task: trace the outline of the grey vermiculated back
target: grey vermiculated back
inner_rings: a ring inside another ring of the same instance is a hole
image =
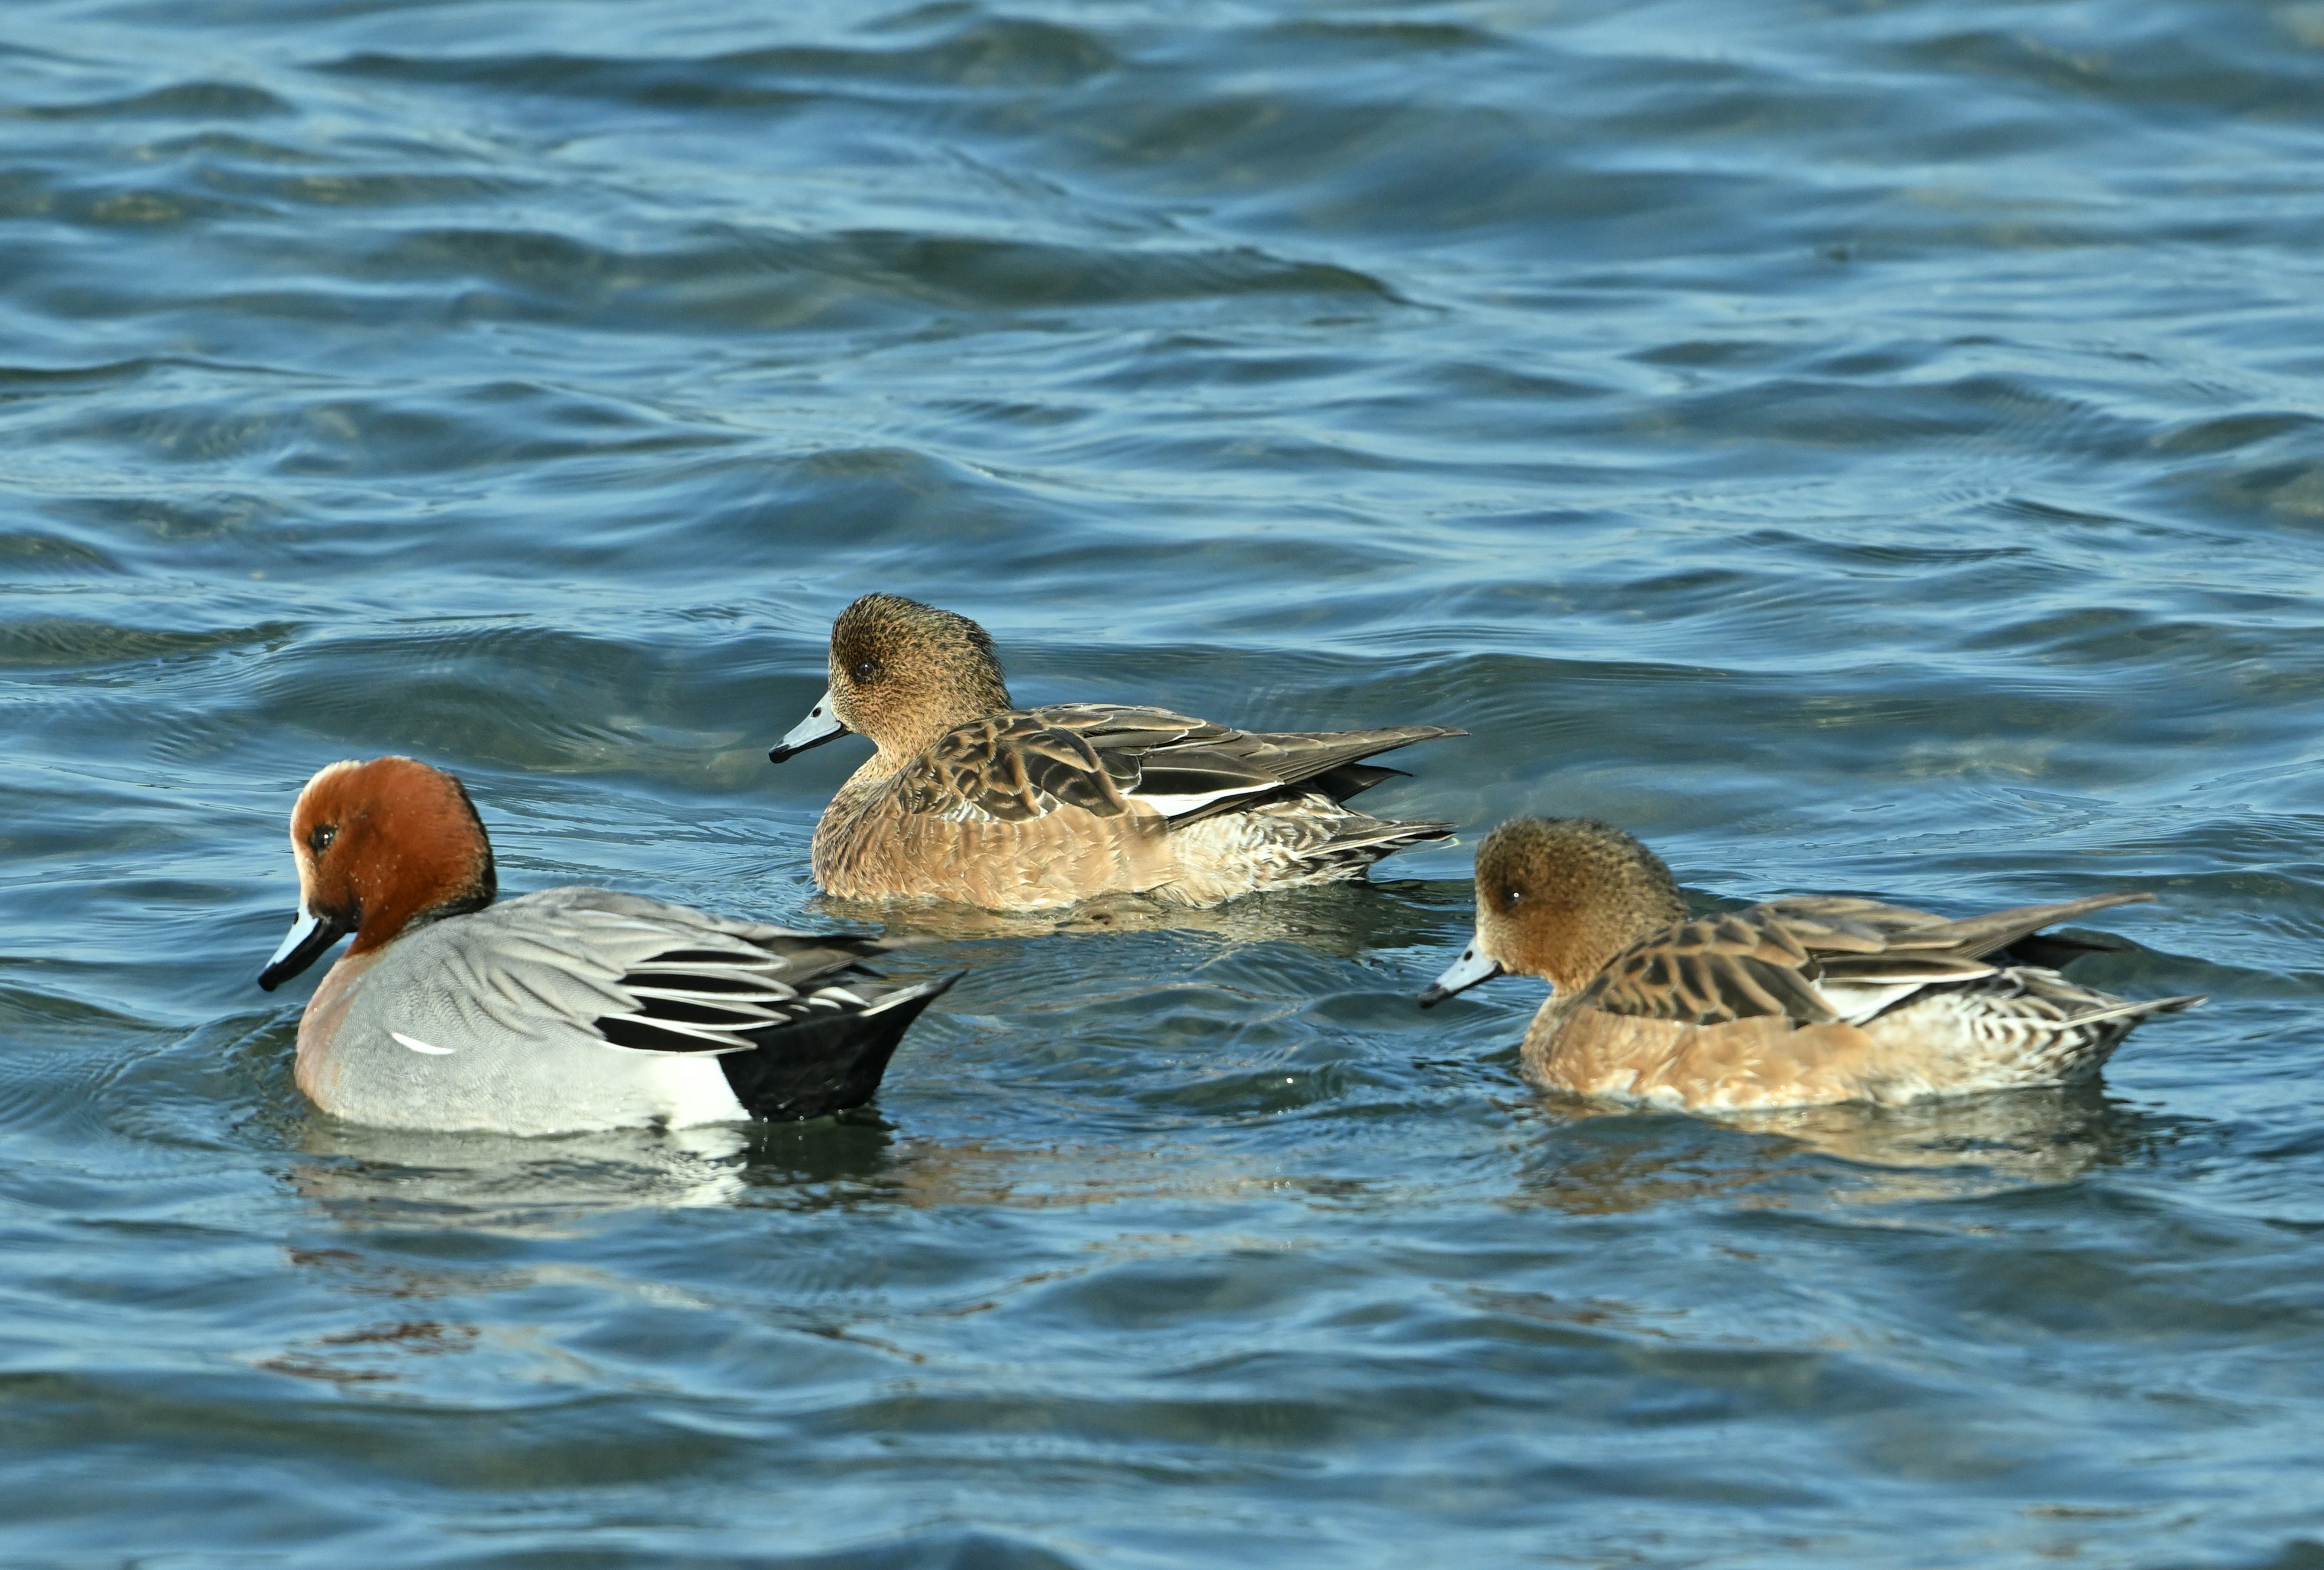
[[[356,1122],[389,1128],[501,1127],[522,1133],[639,1122],[663,1105],[668,1076],[694,1073],[713,1097],[725,1074],[716,1057],[761,1050],[782,1054],[807,1039],[784,1034],[795,1018],[819,1025],[812,1002],[826,987],[840,987],[847,1005],[821,1011],[842,1022],[894,990],[858,980],[853,970],[876,943],[845,944],[622,893],[577,887],[544,891],[410,931],[382,952],[332,1034],[324,1076],[332,1110]],[[768,1002],[738,1002],[733,993],[700,994],[674,1011],[678,1028],[648,1029],[654,1015],[673,1013],[660,996],[693,974],[761,980]],[[884,1027],[881,1063],[896,1043]]]

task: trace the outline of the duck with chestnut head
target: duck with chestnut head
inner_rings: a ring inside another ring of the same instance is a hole
[[[292,928],[257,979],[269,992],[306,970],[344,937],[355,939],[315,990],[299,1025],[295,1078],[322,1110],[359,1122],[394,1128],[540,1134],[625,1127],[812,1117],[869,1101],[908,1026],[956,976],[900,986],[881,983],[864,963],[888,946],[872,937],[796,932],[605,890],[566,886],[501,901],[485,827],[455,777],[411,758],[393,756],[328,765],[301,790],[290,825],[301,900]]]
[[[1859,898],[1814,896],[1780,900],[1740,910],[1692,918],[1668,866],[1628,833],[1595,820],[1524,817],[1503,824],[1479,847],[1473,941],[1420,999],[1424,1008],[1502,974],[1545,977],[1554,989],[1525,1035],[1521,1062],[1528,1076],[1549,1089],[1703,1110],[1737,1110],[1858,1101],[1890,1104],[2089,1079],[2141,1019],[2201,1002],[2192,995],[2132,1002],[2076,984],[2041,964],[2017,963],[2033,943],[2074,947],[2074,940],[2036,939],[2043,928],[2100,909],[2152,899],[2145,893],[2111,893],[1956,919]]]
[[[1109,893],[1143,893],[1176,905],[1207,907],[1249,892],[1360,878],[1376,860],[1412,845],[1449,836],[1448,824],[1380,819],[1345,806],[1349,798],[1398,772],[1361,760],[1416,742],[1464,734],[1435,725],[1329,733],[1250,733],[1156,707],[1082,703],[1020,708],[1011,699],[990,635],[971,619],[899,596],[876,593],[860,597],[835,620],[829,644],[829,689],[770,754],[777,762],[853,732],[872,739],[877,750],[834,796],[812,838],[812,872],[820,889],[842,898],[953,900],[997,910],[1050,910]]]

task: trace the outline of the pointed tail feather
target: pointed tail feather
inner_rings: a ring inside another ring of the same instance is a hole
[[[2013,908],[1933,926],[1889,940],[1891,949],[1940,948],[1978,958],[2043,928],[2095,910],[2130,903],[2151,902],[2154,896],[2146,892],[2116,892],[2056,903]]]
[[[1359,871],[1411,845],[1452,837],[1455,828],[1451,823],[1426,821],[1400,821],[1356,817],[1331,839],[1301,855],[1302,863]]]
[[[1374,754],[1425,741],[1466,734],[1447,727],[1414,725],[1351,732],[1319,733],[1233,733],[1222,739],[1159,749],[1143,755],[1138,795],[1153,801],[1172,800],[1164,809],[1175,827],[1254,807],[1266,800],[1314,792],[1342,799],[1398,772],[1360,762]]]
[[[2186,994],[2151,1000],[2126,1000],[2108,1007],[2077,1015],[2053,1022],[2058,1029],[2080,1028],[2118,1019],[2138,1019],[2160,1013],[2182,1011],[2209,1001],[2205,994]]]

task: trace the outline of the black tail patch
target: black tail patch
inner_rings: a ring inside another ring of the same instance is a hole
[[[752,1036],[761,1043],[754,1050],[723,1054],[717,1059],[735,1096],[752,1116],[770,1121],[802,1121],[864,1104],[877,1093],[886,1068],[907,1030],[930,1002],[948,990],[964,972],[927,985],[926,991],[870,1011],[845,1011],[769,1028]]]

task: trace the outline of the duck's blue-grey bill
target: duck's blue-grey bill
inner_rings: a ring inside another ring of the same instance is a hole
[[[1461,955],[1418,998],[1419,1007],[1426,1009],[1457,993],[1502,974],[1502,967],[1499,963],[1482,955],[1474,940]]]
[[[302,906],[299,917],[257,979],[262,990],[271,992],[281,984],[301,973],[350,929],[345,922],[309,911]]]
[[[846,726],[836,718],[832,693],[828,689],[804,718],[796,725],[769,753],[770,762],[779,763],[797,754],[846,734]]]

